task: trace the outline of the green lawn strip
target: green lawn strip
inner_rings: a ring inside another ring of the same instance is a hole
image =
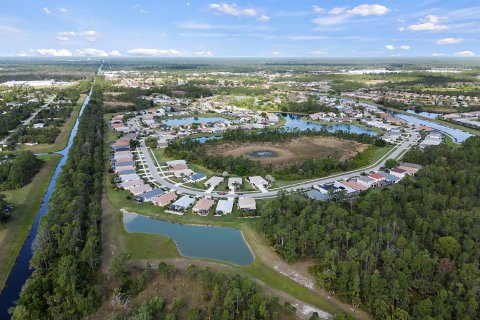
[[[2,192],[6,197],[6,201],[14,205],[11,219],[7,221],[5,225],[0,227],[0,256],[3,260],[0,264],[0,291],[4,285],[27,236],[35,219],[37,213],[41,205],[44,193],[45,193],[56,166],[61,157],[60,155],[53,154],[38,157],[45,161],[42,168],[28,185],[16,190],[6,191]]]
[[[63,150],[67,146],[69,137],[80,111],[82,105],[86,97],[86,94],[81,94],[81,95],[69,118],[66,121],[60,129],[61,131],[55,140],[54,144],[39,144],[31,146],[26,146],[22,147],[26,150],[29,150],[36,153],[40,153],[53,152]]]

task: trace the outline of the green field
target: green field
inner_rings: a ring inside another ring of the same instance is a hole
[[[6,197],[7,202],[13,204],[14,208],[11,219],[4,225],[0,225],[0,257],[2,257],[2,263],[0,263],[0,289],[3,287],[13,265],[35,219],[36,214],[41,205],[44,193],[46,192],[50,179],[61,156],[54,154],[38,157],[45,161],[42,168],[28,185],[16,190],[2,192]]]

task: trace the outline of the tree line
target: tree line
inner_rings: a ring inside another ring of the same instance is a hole
[[[0,189],[1,191],[18,189],[28,184],[37,173],[43,165],[43,161],[39,159],[30,151],[23,151],[16,155],[11,155],[9,159],[0,162]]]
[[[371,313],[376,319],[478,319],[480,315],[480,267],[480,137],[472,137],[457,148],[446,146],[426,148],[424,152],[418,149],[408,152],[403,159],[424,165],[415,178],[409,177],[388,188],[370,190],[360,195],[356,202],[328,203],[313,201],[300,194],[284,195],[259,207],[261,229],[279,254],[288,261],[312,259],[316,262],[310,269],[320,286]]]
[[[35,252],[30,263],[35,270],[23,288],[18,303],[13,312],[13,319],[78,319],[94,311],[99,303],[99,293],[96,285],[97,269],[99,263],[101,200],[103,174],[104,170],[103,141],[104,126],[103,122],[102,99],[100,90],[97,86],[94,93],[81,118],[77,134],[69,152],[69,156],[57,180],[54,192],[50,200],[47,212],[41,221],[35,242]]]

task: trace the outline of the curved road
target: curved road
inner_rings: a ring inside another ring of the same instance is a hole
[[[276,197],[279,193],[284,192],[289,193],[309,189],[316,185],[321,184],[330,183],[339,180],[343,180],[355,177],[366,171],[376,171],[383,167],[387,159],[398,159],[409,149],[419,141],[421,135],[416,131],[410,131],[408,139],[404,141],[375,163],[369,166],[347,172],[332,175],[299,183],[294,184],[283,187],[272,189],[267,192],[242,193],[241,196],[246,197],[259,199]],[[162,186],[183,194],[187,194],[197,197],[206,196],[210,196],[214,198],[234,198],[239,196],[238,194],[231,194],[221,195],[217,192],[207,193],[204,191],[187,188],[173,183],[158,173],[154,160],[144,142],[142,140],[139,150],[144,156],[145,163],[154,180]]]

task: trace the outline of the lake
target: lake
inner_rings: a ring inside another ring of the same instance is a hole
[[[288,129],[297,129],[301,131],[304,131],[308,129],[313,130],[318,130],[325,129],[330,132],[343,131],[358,134],[368,134],[373,136],[378,134],[376,132],[357,126],[358,125],[343,124],[327,125],[318,123],[310,122],[304,119],[299,115],[284,113],[278,114],[284,118],[285,118],[286,122],[282,127]]]
[[[414,114],[418,115],[432,119],[436,119],[440,114],[439,113],[435,113],[420,111],[409,109],[405,111],[412,114]]]
[[[241,266],[245,266],[250,264],[254,261],[254,257],[243,236],[240,230],[234,228],[224,227],[192,225],[173,223],[144,216],[130,213],[124,213],[123,220],[126,230],[131,233],[143,233],[156,234],[169,237],[176,243],[178,250],[182,256],[197,258],[203,258],[221,261]]]

